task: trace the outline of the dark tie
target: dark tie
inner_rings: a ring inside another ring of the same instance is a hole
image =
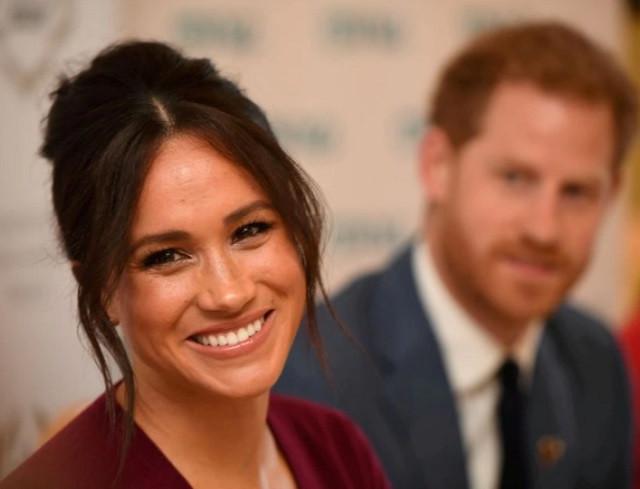
[[[524,489],[528,488],[525,423],[525,398],[519,387],[519,368],[515,362],[509,359],[502,366],[499,372],[501,391],[498,407],[498,416],[501,436],[503,461],[500,480],[500,489]]]

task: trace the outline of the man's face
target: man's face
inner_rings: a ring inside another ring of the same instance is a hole
[[[489,329],[518,327],[551,311],[565,295],[588,263],[597,228],[615,186],[612,166],[613,150],[613,125],[611,111],[606,105],[592,104],[544,92],[528,83],[504,83],[497,88],[488,105],[478,135],[454,152],[445,137],[445,156],[440,159],[428,190],[432,210],[427,227],[437,267],[448,288],[467,311]]]

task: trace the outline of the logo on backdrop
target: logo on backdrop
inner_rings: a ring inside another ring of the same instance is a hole
[[[422,113],[422,109],[414,108],[407,108],[400,111],[394,120],[395,129],[397,133],[398,139],[401,145],[414,149],[419,142],[421,134],[425,128],[424,117]]]
[[[56,53],[72,29],[73,19],[74,0],[0,0],[0,69],[5,77],[9,78],[22,92],[29,92],[47,75]]]
[[[406,235],[406,230],[402,228],[399,220],[392,216],[375,217],[360,215],[347,215],[341,214],[336,216],[333,232],[331,238],[331,244],[337,251],[347,254],[351,254],[365,250],[387,250],[398,244]]]
[[[346,48],[364,47],[369,48],[397,48],[403,40],[403,30],[399,21],[384,13],[375,13],[360,11],[345,11],[341,10],[329,13],[324,23],[324,33],[329,44]]]
[[[272,122],[274,130],[283,146],[296,152],[301,150],[310,153],[317,154],[326,153],[332,150],[337,144],[337,136],[335,128],[336,124],[332,124],[319,118],[305,117],[275,117]]]
[[[485,31],[505,25],[518,23],[531,18],[530,12],[521,8],[508,8],[503,6],[499,9],[493,9],[485,7],[465,7],[459,14],[462,32],[470,36],[475,36]]]
[[[177,36],[181,43],[191,46],[209,46],[213,45],[233,49],[237,51],[244,51],[252,49],[256,45],[257,39],[256,28],[252,20],[241,16],[213,12],[209,11],[186,11],[177,16],[176,21]]]

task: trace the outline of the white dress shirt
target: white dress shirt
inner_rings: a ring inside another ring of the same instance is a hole
[[[536,321],[527,326],[526,331],[513,348],[508,351],[499,343],[458,304],[449,292],[438,274],[432,259],[428,245],[423,241],[418,241],[413,249],[412,266],[420,300],[429,318],[439,344],[448,378],[454,395],[465,453],[470,489],[498,489],[501,464],[501,452],[497,410],[499,391],[498,371],[506,358],[510,357],[519,365],[524,389],[530,384],[536,354],[542,331],[542,321]]]

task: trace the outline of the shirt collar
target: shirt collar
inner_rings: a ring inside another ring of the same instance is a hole
[[[424,240],[418,240],[412,251],[412,266],[419,297],[424,310],[428,312],[432,327],[438,340],[453,391],[458,394],[473,391],[481,388],[494,380],[496,373],[506,358],[511,357],[520,367],[524,384],[529,385],[542,330],[542,321],[534,321],[528,325],[524,334],[509,352],[499,343],[459,305],[449,292],[437,272],[428,246]]]

